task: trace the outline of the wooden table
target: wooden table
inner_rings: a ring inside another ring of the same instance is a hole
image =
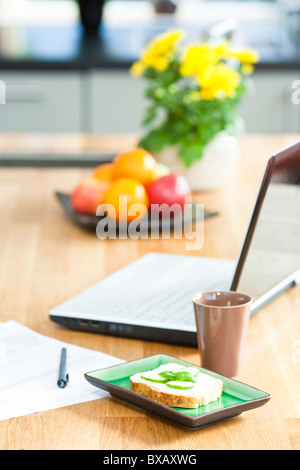
[[[238,379],[271,394],[272,398],[265,406],[245,413],[233,419],[194,431],[189,430],[112,397],[29,415],[0,422],[0,449],[99,449],[114,450],[145,449],[149,450],[250,449],[300,449],[300,395],[299,391],[300,353],[300,287],[296,287],[279,298],[250,320],[242,371]],[[72,224],[64,214],[54,197],[54,190],[70,191],[83,176],[89,173],[89,169],[1,168],[0,173],[0,296],[1,300],[0,321],[15,320],[47,336],[129,360],[160,353],[168,354],[199,365],[199,356],[196,348],[171,345],[67,330],[50,321],[48,315],[49,309],[132,261],[151,251],[185,254],[185,240],[102,240]],[[195,198],[209,209],[219,211],[220,215],[205,222],[205,240],[203,248],[193,254],[198,255],[227,258],[235,258],[238,254],[268,155],[300,138],[294,135],[277,136],[253,135],[242,139],[242,154],[237,173],[218,191],[195,194]],[[31,148],[32,143],[42,149],[55,144],[66,148],[103,148],[117,151],[135,142],[133,136],[109,137],[67,136],[1,136],[0,149]]]

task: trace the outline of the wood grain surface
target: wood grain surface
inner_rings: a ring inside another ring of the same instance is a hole
[[[0,449],[95,449],[114,450],[145,449],[149,450],[252,449],[300,449],[300,287],[298,286],[273,302],[252,318],[249,325],[242,370],[238,379],[271,394],[271,400],[263,407],[249,411],[235,418],[193,431],[112,397],[29,415],[0,422]],[[68,192],[91,170],[85,169],[27,168],[0,168],[0,321],[15,320],[47,336],[129,360],[160,353],[169,354],[200,366],[199,354],[196,348],[72,331],[59,326],[49,320],[48,313],[49,309],[122,267],[151,251],[185,254],[185,240],[99,240],[94,233],[89,233],[76,226],[66,217],[54,196],[56,190]],[[204,221],[204,247],[192,254],[198,255],[235,259],[238,255],[267,158],[274,152],[298,139],[297,135],[245,135],[241,143],[241,156],[236,174],[220,190],[195,194],[195,200],[204,204],[207,209],[220,212],[217,217]],[[116,152],[135,143],[134,136],[8,136],[0,137],[0,150],[48,151],[52,149],[108,149]]]

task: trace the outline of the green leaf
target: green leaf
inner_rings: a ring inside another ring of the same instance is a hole
[[[163,130],[159,129],[155,129],[153,130],[152,130],[145,136],[139,141],[139,146],[140,146],[151,152],[155,153],[160,151],[165,146],[170,144],[170,138],[168,134]]]
[[[162,371],[164,372],[160,372],[159,375],[160,375],[164,378],[168,380],[174,380],[175,374],[175,372],[171,371]]]
[[[149,124],[156,119],[157,115],[157,108],[154,106],[150,106],[146,111],[144,118],[142,122],[142,126],[143,124],[144,126]]]
[[[179,156],[183,162],[186,167],[190,167],[194,162],[202,158],[204,145],[200,142],[184,142],[180,147],[179,152]]]
[[[195,378],[189,371],[183,370],[184,371],[179,371],[175,373],[175,378],[174,380],[178,381],[182,381],[195,382]]]
[[[168,380],[166,381],[182,381],[195,382],[196,377],[199,373],[199,371],[194,368],[186,368],[182,369],[173,371],[165,371],[158,373],[164,378]]]

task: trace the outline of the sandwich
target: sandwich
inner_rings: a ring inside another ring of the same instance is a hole
[[[200,371],[197,367],[188,367],[175,363],[169,363],[160,366],[153,370],[137,373],[130,377],[131,390],[137,393],[169,407],[192,408],[197,408],[200,406],[205,405],[220,398],[223,390],[223,382],[220,380]]]

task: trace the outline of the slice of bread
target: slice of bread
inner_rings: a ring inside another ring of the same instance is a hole
[[[143,378],[143,375],[147,376],[147,372],[146,372],[137,373],[130,377],[131,386],[131,390],[142,395],[169,407],[194,408],[204,405],[216,400],[221,396],[223,389],[223,382],[207,374],[197,371],[198,375],[194,378],[194,382],[189,382],[190,389],[182,389],[172,388],[165,383],[159,383]],[[182,371],[188,369],[184,366],[176,363],[167,363],[151,371],[155,375],[167,371]],[[173,385],[174,381],[169,384]]]

